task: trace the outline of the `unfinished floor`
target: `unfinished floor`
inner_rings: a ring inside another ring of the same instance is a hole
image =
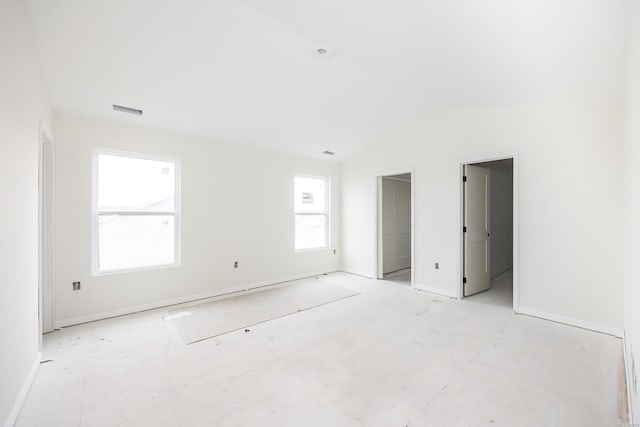
[[[468,300],[479,303],[503,306],[509,308],[513,307],[513,270],[510,269],[505,272],[491,279],[491,287],[489,290],[467,297]]]
[[[169,320],[162,320],[167,310],[158,310],[72,327],[45,336],[43,357],[52,361],[42,364],[20,417],[17,426],[376,426],[614,426],[625,420],[622,341],[610,336],[513,313],[510,307],[469,300],[453,300],[384,281],[371,280],[338,272],[316,279],[361,291],[360,295],[251,327],[249,332],[239,331],[186,346]]]
[[[411,279],[412,273],[410,268],[394,272],[384,275],[384,280],[393,282],[405,285],[411,286]]]

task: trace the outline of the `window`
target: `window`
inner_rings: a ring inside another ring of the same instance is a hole
[[[295,219],[295,250],[301,250],[323,248],[328,247],[328,237],[329,233],[328,220],[329,205],[328,192],[328,180],[324,178],[295,177],[295,197],[294,201]]]
[[[93,260],[95,273],[102,273],[162,266],[178,265],[179,260],[179,190],[179,164],[173,161],[132,154],[105,152],[98,152],[94,164],[94,253]]]

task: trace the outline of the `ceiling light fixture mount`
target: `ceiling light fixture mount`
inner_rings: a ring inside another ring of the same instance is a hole
[[[136,109],[119,105],[113,104],[113,110],[117,111],[141,116],[143,113],[143,111],[139,109]]]

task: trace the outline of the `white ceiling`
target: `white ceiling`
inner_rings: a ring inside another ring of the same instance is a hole
[[[384,139],[422,111],[431,108],[546,103],[620,101],[625,52],[627,0],[321,0],[30,0],[45,76],[55,109],[208,137],[220,141],[264,147],[307,156],[321,157],[324,149],[337,152],[333,160],[342,160]],[[144,116],[137,117],[111,111],[112,103],[144,109]],[[329,47],[334,53],[327,59],[313,54],[318,46]]]

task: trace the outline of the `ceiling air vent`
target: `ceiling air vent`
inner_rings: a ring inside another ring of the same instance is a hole
[[[138,115],[142,115],[143,111],[139,109],[136,109],[119,105],[113,104],[113,110],[121,112],[133,114]]]

